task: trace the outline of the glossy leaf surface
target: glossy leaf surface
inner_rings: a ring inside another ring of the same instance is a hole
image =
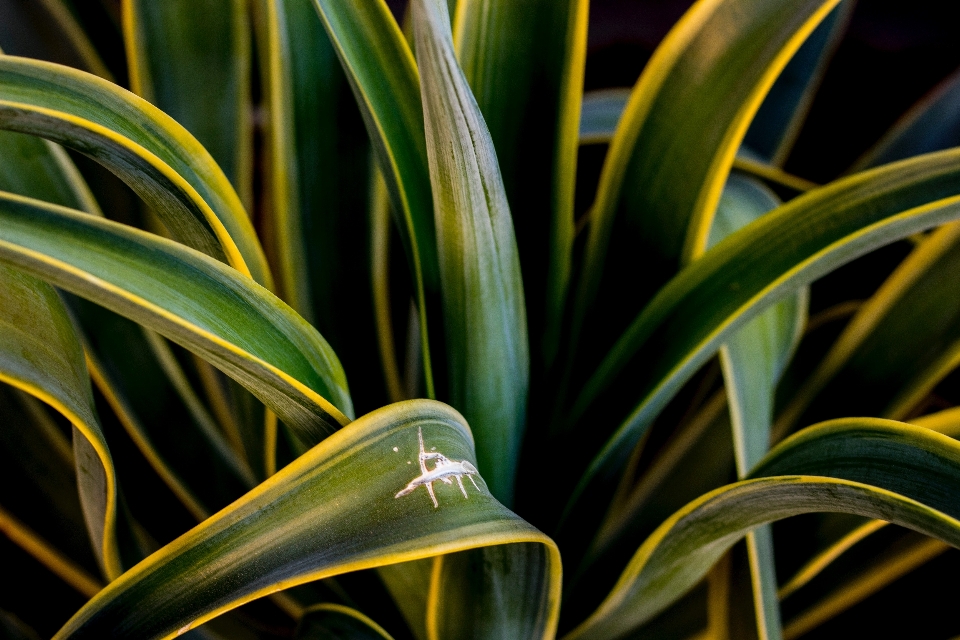
[[[526,418],[526,399],[529,382],[529,359],[524,295],[518,252],[509,209],[492,141],[476,102],[455,58],[446,4],[438,0],[417,0],[413,6],[413,23],[415,28],[434,201],[449,370],[449,392],[452,405],[462,411],[478,435],[478,466],[490,483],[492,492],[508,505],[512,500],[514,475]]]
[[[100,78],[62,66],[3,55],[0,59],[0,128],[41,136],[90,155],[125,181],[159,214],[172,234],[183,242],[252,275],[257,281],[269,287],[271,278],[260,246],[238,196],[209,154],[183,127],[142,99]]]
[[[420,476],[418,435],[428,451],[439,451],[454,464],[473,460],[471,436],[460,415],[442,404],[424,400],[393,404],[354,421],[223,511],[164,548],[109,585],[60,631],[58,638],[102,637],[104,633],[119,638],[169,637],[242,603],[276,590],[344,572],[481,546],[530,542],[548,547],[543,569],[550,605],[545,638],[554,631],[559,602],[560,573],[559,554],[551,541],[495,501],[478,473],[461,480],[470,488],[465,499],[453,478],[450,485],[437,481],[432,485],[438,505],[434,507],[426,484],[412,484]],[[404,489],[413,485],[413,490],[400,496]]]
[[[182,245],[112,222],[7,194],[0,197],[0,259],[144,324],[210,360],[258,396],[307,441],[317,441],[349,420],[343,415],[353,412],[345,380],[336,356],[317,332],[274,296],[234,270]]]

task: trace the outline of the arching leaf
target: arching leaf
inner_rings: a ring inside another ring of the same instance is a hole
[[[559,605],[560,555],[551,541],[492,499],[481,476],[470,471],[473,460],[471,435],[460,415],[438,402],[419,400],[391,405],[360,418],[309,451],[240,500],[170,544],[115,581],[90,602],[57,634],[57,638],[115,637],[142,638],[167,637],[186,630],[229,609],[276,590],[344,572],[489,545],[537,543],[548,548],[542,568],[549,606],[542,637],[553,636]],[[427,480],[440,464],[449,465],[451,484]],[[424,459],[417,451],[444,457]],[[419,472],[424,463],[431,465],[426,475]],[[465,499],[457,484],[464,482]]]
[[[246,386],[307,442],[315,442],[348,421],[352,408],[343,373],[335,354],[315,330],[270,293],[232,269],[182,245],[119,224],[8,194],[0,194],[0,259],[128,317],[197,352]]]
[[[98,77],[58,65],[9,56],[0,56],[0,128],[41,136],[90,155],[125,181],[159,214],[172,234],[186,244],[229,263],[267,287],[271,287],[271,277],[256,235],[236,193],[208,153],[183,127],[142,99]]]

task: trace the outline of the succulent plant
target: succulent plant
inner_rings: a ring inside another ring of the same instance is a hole
[[[4,638],[149,638],[182,635],[218,638],[798,638],[960,542],[960,412],[940,389],[960,361],[960,149],[960,76],[949,77],[845,172],[820,186],[784,170],[824,69],[855,7],[839,0],[699,0],[658,45],[634,86],[584,93],[588,0],[414,0],[396,16],[383,0],[127,0],[120,3],[0,2],[0,150],[0,609]],[[839,294],[835,305],[811,303],[811,284],[828,281]],[[874,259],[866,280],[840,269]]]

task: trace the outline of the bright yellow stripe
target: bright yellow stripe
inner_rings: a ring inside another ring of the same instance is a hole
[[[677,525],[703,506],[735,488],[760,483],[768,483],[779,480],[793,484],[804,484],[833,485],[862,488],[879,497],[913,505],[926,511],[936,513],[939,518],[960,530],[960,521],[909,498],[885,489],[853,481],[821,476],[795,475],[797,476],[775,476],[746,480],[716,489],[687,504],[664,521],[643,543],[628,564],[614,586],[599,607],[583,622],[565,636],[563,640],[575,640],[582,637],[607,617],[614,616],[630,595],[632,586],[639,577],[658,548],[673,532]],[[878,423],[889,423],[889,421],[874,419]],[[784,640],[790,640],[784,632]],[[950,546],[937,542],[946,548]],[[867,423],[873,420],[862,419]]]
[[[886,280],[870,299],[863,304],[815,370],[796,393],[778,418],[774,430],[774,438],[779,439],[793,427],[816,396],[850,359],[857,349],[884,318],[897,301],[948,251],[955,245],[960,237],[960,223],[954,222],[941,227],[920,244]]]
[[[681,255],[682,264],[687,264],[702,255],[706,250],[712,219],[737,151],[755,114],[780,73],[809,35],[841,0],[826,0],[790,38],[771,61],[748,97],[742,104],[722,141],[707,173],[708,180],[702,185],[692,213]]]
[[[185,330],[189,333],[275,376],[316,405],[343,427],[351,421],[336,407],[312,389],[280,369],[220,337],[205,330],[153,303],[131,293],[123,288],[101,279],[70,264],[58,260],[46,254],[0,240],[0,252],[5,246],[11,253],[26,256],[38,263],[46,265],[64,274],[98,288],[113,296],[127,301],[171,325]]]
[[[391,402],[399,402],[405,398],[398,368],[391,314],[389,283],[390,223],[388,194],[382,175],[375,169],[371,178],[370,200],[371,214],[371,270],[373,290],[373,300],[379,349],[385,382]]]
[[[819,185],[811,181],[790,174],[775,166],[740,156],[736,156],[733,162],[733,168],[789,188],[801,193],[817,188]]]
[[[121,0],[121,19],[124,44],[127,61],[130,88],[132,92],[148,100],[152,100],[152,95],[145,95],[145,90],[148,84],[144,76],[150,73],[140,55],[140,50],[136,45],[138,38],[138,22],[136,14],[136,6],[134,0]]]
[[[205,221],[222,248],[229,264],[241,273],[251,278],[253,277],[236,244],[217,215],[189,182],[153,153],[135,142],[97,123],[63,112],[25,103],[0,100],[0,106],[45,116],[54,120],[65,122],[78,128],[84,129],[114,144],[131,152],[153,168],[179,189],[201,212]]]
[[[389,137],[385,135],[381,119],[374,109],[370,107],[373,103],[365,92],[362,84],[358,82],[350,82],[356,93],[360,95],[367,106],[366,114],[383,142],[383,151],[388,160],[391,171],[397,178],[395,182],[400,199],[408,239],[410,243],[415,276],[414,280],[417,302],[420,313],[421,344],[423,352],[423,362],[426,391],[428,398],[435,399],[435,393],[429,347],[426,301],[423,283],[423,270],[408,195],[403,183],[399,178],[400,172],[394,151],[389,143]],[[338,38],[332,37],[331,42],[337,50],[340,61],[348,75],[354,78],[358,77]],[[402,48],[419,86],[419,75],[413,54],[408,45]],[[319,14],[328,33],[335,33],[327,17],[325,11],[321,9]],[[388,24],[395,29],[395,37],[406,43],[395,20],[389,20]],[[321,6],[321,0],[317,0],[317,7]]]
[[[375,558],[343,564],[329,569],[278,582],[234,601],[198,618],[172,634],[164,636],[164,640],[176,637],[226,612],[259,598],[306,583],[338,575],[391,564],[395,564],[433,557],[440,555],[501,544],[526,543],[538,543],[546,545],[550,550],[550,563],[555,569],[549,572],[551,576],[551,594],[549,598],[548,618],[551,622],[547,624],[543,638],[553,638],[555,634],[560,601],[560,590],[562,577],[560,569],[560,554],[552,540],[541,534],[524,533],[519,535],[497,534],[487,534],[468,539],[430,545],[423,550],[384,554]]]
[[[858,527],[844,536],[825,550],[817,555],[806,564],[784,585],[779,589],[778,596],[781,600],[787,597],[805,585],[836,559],[856,544],[875,532],[889,524],[885,521],[873,520]]]
[[[110,82],[116,81],[83,30],[69,10],[60,0],[39,0],[60,28],[89,71]]]
[[[96,386],[105,398],[129,436],[154,470],[176,497],[198,522],[206,519],[210,514],[170,468],[153,447],[142,426],[108,379],[102,367],[90,351],[86,351],[86,360],[89,373]]]
[[[951,548],[950,545],[934,539],[925,539],[896,558],[872,569],[855,579],[845,584],[786,625],[783,631],[783,640],[792,640],[801,636],[842,612],[859,603],[904,575]]]
[[[266,478],[275,474],[277,470],[277,451],[278,421],[275,413],[268,408],[265,411],[265,418],[264,453],[265,457],[264,464]]]
[[[83,568],[76,564],[0,506],[0,532],[6,535],[11,541],[29,554],[82,595],[92,598],[103,588],[103,584],[97,579],[86,572]]]
[[[342,605],[330,603],[320,603],[322,604],[313,605],[303,610],[303,616],[316,612],[328,611],[338,613],[358,620],[372,629],[387,640],[393,640],[392,636],[372,619],[356,610]]]
[[[697,356],[700,346],[710,343],[745,312],[753,307],[783,283],[788,281],[810,266],[816,264],[821,258],[842,247],[872,233],[876,230],[913,217],[947,206],[960,203],[960,196],[953,196],[925,204],[886,218],[867,226],[832,243],[804,260],[785,272],[747,301],[703,339],[698,347],[660,379],[661,383],[645,398],[653,398],[660,394],[664,386],[670,382],[672,378]],[[632,420],[634,415],[643,409],[643,402],[625,422]]]
[[[87,440],[98,456],[104,471],[106,488],[103,539],[99,543],[102,556],[99,560],[103,563],[104,572],[112,581],[123,572],[119,557],[116,536],[116,506],[117,494],[115,473],[109,453],[106,448],[106,443],[96,437],[94,428],[54,397],[42,389],[28,382],[8,376],[0,372],[0,381],[11,385],[35,397],[53,408],[64,416]]]

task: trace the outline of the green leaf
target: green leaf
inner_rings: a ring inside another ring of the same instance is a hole
[[[9,56],[0,56],[0,128],[44,137],[89,155],[115,173],[129,185],[159,214],[174,237],[190,246],[229,263],[267,287],[271,286],[271,277],[256,235],[235,191],[209,154],[190,134],[173,120],[142,99],[100,78],[62,66]]]
[[[372,620],[358,611],[342,605],[332,604],[319,604],[307,608],[299,623],[296,635],[297,640],[327,640],[333,638],[345,640],[392,640],[391,636],[381,627]]]
[[[808,292],[805,288],[799,294],[770,306],[739,329],[720,349],[725,385],[729,398],[738,476],[742,478],[768,452],[775,387],[799,341],[805,318]],[[752,179],[732,175],[728,181],[720,201],[712,229],[709,246],[713,245],[779,205],[779,201],[773,193]]]
[[[438,504],[434,507],[427,485],[412,483],[419,476],[418,451],[440,452],[447,462],[468,473],[473,460],[471,434],[459,413],[435,401],[419,400],[390,405],[358,419],[306,453],[244,497],[145,560],[111,584],[72,618],[56,638],[143,638],[168,637],[267,593],[340,573],[483,546],[535,542],[548,548],[542,568],[549,606],[543,637],[555,633],[560,593],[560,557],[552,541],[497,503],[478,474],[461,477],[467,497],[462,496],[457,480],[431,485]]]
[[[743,141],[744,146],[775,166],[782,166],[793,146],[819,86],[829,60],[837,48],[849,22],[856,4],[855,0],[848,0],[837,5],[809,36],[793,56],[777,78],[753,119]]]
[[[450,639],[476,640],[510,638],[545,638],[552,623],[550,617],[552,605],[549,581],[551,577],[543,568],[549,564],[550,549],[541,544],[528,543],[508,546],[492,546],[441,556],[435,560],[427,617],[428,636],[431,640]]]
[[[768,304],[786,296],[825,273],[877,247],[960,216],[960,151],[952,150],[924,156],[849,177],[803,195],[782,206],[724,240],[671,281],[636,319],[591,379],[574,406],[571,422],[581,416],[615,375],[626,375],[641,398],[592,462],[571,503],[576,500],[593,478],[609,478],[621,465],[624,457],[680,386],[702,365],[729,336]],[[594,433],[582,432],[585,439]]]
[[[350,0],[314,0],[355,95],[392,202],[398,228],[410,265],[420,317],[421,344],[424,360],[424,371],[428,396],[434,396],[433,374],[429,353],[426,291],[439,291],[440,281],[429,170],[424,132],[423,111],[419,88],[419,76],[412,52],[384,0],[357,2]]]
[[[352,409],[343,373],[335,354],[315,330],[278,299],[235,270],[179,244],[120,224],[8,194],[0,194],[0,260],[91,300],[152,329],[201,355],[254,393],[307,442],[315,442],[347,422]]]
[[[590,349],[607,349],[606,335],[618,335],[623,326],[680,267],[705,251],[712,217],[741,139],[767,91],[799,46],[839,0],[794,0],[772,3],[762,0],[711,0],[695,4],[660,44],[638,80],[606,157],[591,217],[583,268],[573,311],[572,338],[575,349],[588,312],[599,326],[589,330],[602,345]],[[619,287],[600,290],[606,263],[608,272],[644,273],[626,304]]]
[[[98,419],[80,341],[64,306],[55,290],[47,284],[4,265],[0,266],[0,380],[29,393],[51,406],[75,426],[74,453],[83,514],[98,561],[105,575],[111,579],[123,572],[116,533],[117,509],[117,481],[112,459]]]
[[[960,142],[960,69],[941,82],[938,86],[900,118],[883,137],[854,164],[852,171],[860,170],[920,154],[957,146]]]
[[[251,48],[247,3],[243,0],[169,0],[162,2],[143,0],[125,0],[123,4],[123,25],[132,90],[162,110],[192,133],[220,166],[248,208],[252,205],[253,133],[251,120],[252,100],[250,90]]]
[[[48,141],[31,136],[7,131],[0,131],[0,190],[10,192],[85,211],[94,215],[102,216],[100,209],[79,172],[62,147]]]
[[[427,558],[419,560],[379,567],[377,572],[407,623],[414,637],[418,640],[428,640],[426,623],[427,607],[435,558]]]
[[[614,88],[584,92],[579,127],[580,144],[608,144],[613,137],[630,97],[631,89],[627,88]]]
[[[776,385],[801,335],[806,313],[808,291],[804,289],[799,294],[772,305],[747,323],[720,348],[720,358],[730,410],[735,459],[738,477],[743,478],[768,451]],[[758,638],[779,640],[781,632],[773,549],[772,531],[767,527],[761,527],[747,534],[746,542],[757,620]],[[779,199],[755,180],[731,175],[721,197],[711,231],[710,246],[773,209],[779,204]]]
[[[434,202],[449,371],[449,392],[452,405],[461,410],[478,435],[478,462],[496,497],[508,504],[512,501],[515,471],[526,418],[526,398],[529,381],[529,360],[523,286],[513,227],[493,144],[473,96],[455,58],[446,4],[439,0],[415,0],[413,12]]]
[[[751,479],[724,487],[695,500],[668,519],[644,542],[603,604],[590,618],[565,637],[569,640],[585,638],[617,638],[649,619],[693,586],[722,554],[756,525],[812,511],[836,511],[882,518],[960,547],[960,500],[960,443],[918,427],[883,420],[863,418],[838,421],[809,428],[775,448],[751,474]]]
[[[844,415],[875,415],[901,420],[955,367],[960,355],[960,303],[953,294],[951,284],[960,270],[960,225],[954,223],[942,227],[923,240],[854,315],[818,366],[797,391],[778,419],[777,431],[780,436],[799,421],[819,420]]]
[[[495,147],[508,201],[513,212],[526,296],[532,303],[529,309],[531,327],[544,328],[543,345],[546,364],[556,355],[566,294],[570,279],[574,228],[574,194],[582,86],[586,53],[588,1],[584,0],[529,0],[521,3],[504,0],[459,0],[454,22],[454,38],[462,70],[472,89]]]

